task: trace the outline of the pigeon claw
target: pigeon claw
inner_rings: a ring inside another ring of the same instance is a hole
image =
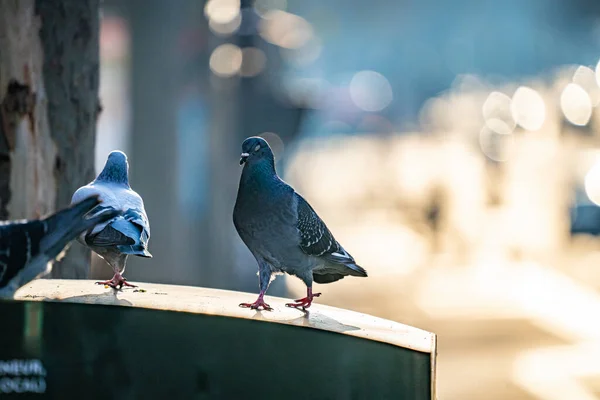
[[[311,306],[314,297],[318,297],[322,294],[320,293],[314,293],[316,294],[311,294],[311,295],[304,298],[298,299],[296,299],[294,303],[286,303],[286,307],[301,309],[305,310]]]
[[[95,282],[99,285],[109,286],[113,288],[114,289],[122,289],[123,286],[130,287],[138,287],[135,285],[131,284],[126,281],[128,280],[118,273],[116,273],[111,280]]]
[[[273,311],[273,309],[269,304],[265,303],[263,299],[258,299],[256,302],[252,303],[240,303],[239,306],[243,308],[248,308],[256,310],[260,310],[261,306],[265,311]]]

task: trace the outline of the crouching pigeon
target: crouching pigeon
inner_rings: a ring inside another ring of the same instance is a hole
[[[40,220],[18,221],[8,221],[0,223],[0,297],[11,297],[17,289],[34,279],[49,272],[55,259],[60,257],[68,247],[70,243],[76,236],[100,223],[119,215],[120,211],[115,210],[93,217],[84,217],[91,209],[99,204],[98,196],[92,196],[87,199]]]
[[[128,164],[126,155],[120,151],[114,151],[110,153],[103,169],[96,179],[87,185],[80,188],[73,195],[72,202],[77,202],[90,196],[99,196],[101,203],[91,211],[91,215],[98,215],[120,209],[124,213],[106,222],[100,223],[90,230],[82,234],[78,239],[81,243],[87,246],[100,256],[113,268],[114,274],[113,279],[96,283],[119,289],[123,286],[136,287],[126,281],[123,275],[126,266],[127,256],[132,255],[147,258],[153,258],[147,249],[150,236],[150,228],[142,198],[129,186],[128,171]]]
[[[355,263],[354,259],[335,239],[327,227],[306,200],[297,193],[277,175],[274,165],[274,156],[268,143],[260,137],[250,137],[243,142],[240,165],[244,164],[233,214],[233,221],[239,235],[254,256],[258,264],[260,293],[255,303],[241,303],[241,307],[270,310],[270,306],[263,299],[273,275],[282,272],[299,277],[307,285],[307,296],[285,306],[307,309],[320,293],[312,293],[312,283],[331,283],[348,276],[367,277],[366,271]]]

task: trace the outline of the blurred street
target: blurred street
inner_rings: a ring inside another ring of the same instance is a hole
[[[438,335],[438,399],[443,400],[600,400],[600,112],[600,3],[589,0],[477,2],[467,1],[356,1],[212,0],[205,2],[178,0],[178,8],[157,0],[105,1],[101,35],[101,96],[105,107],[99,121],[96,154],[98,171],[111,149],[120,148],[130,155],[132,186],[144,197],[152,228],[152,260],[130,260],[129,280],[192,285],[257,292],[256,263],[233,229],[231,214],[241,170],[238,163],[243,138],[261,134],[273,147],[280,175],[309,201],[339,241],[369,273],[368,279],[347,278],[330,285],[315,285],[322,295],[317,302],[371,314],[434,332]],[[296,278],[279,276],[268,291],[272,295],[298,297],[306,290]],[[108,277],[109,269],[102,260],[94,259],[92,278]]]

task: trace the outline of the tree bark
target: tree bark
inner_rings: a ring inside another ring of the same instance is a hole
[[[1,103],[0,146],[0,219],[14,219],[38,217],[55,209],[55,189],[56,185],[52,167],[56,156],[56,148],[50,136],[46,108],[45,89],[42,77],[43,61],[43,53],[38,34],[41,21],[35,16],[33,0],[15,1],[1,0],[0,5],[0,99]]]
[[[36,10],[42,21],[40,36],[45,56],[43,72],[43,76],[48,95],[48,111],[51,137],[58,148],[54,171],[57,182],[56,193],[56,203],[59,208],[68,205],[75,190],[94,178],[94,154],[97,117],[100,111],[100,103],[98,98],[99,82],[99,0],[36,0]],[[53,278],[87,278],[90,270],[90,250],[74,242],[66,258],[54,266],[52,274]]]
[[[0,219],[37,218],[69,204],[71,196],[78,187],[93,179],[94,165],[95,125],[99,108],[98,93],[99,71],[99,0],[0,0]],[[89,271],[89,251],[75,244],[63,262],[55,264],[52,277],[85,278]]]

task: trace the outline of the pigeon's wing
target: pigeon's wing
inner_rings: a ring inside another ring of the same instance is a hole
[[[297,214],[298,216],[297,227],[300,234],[300,247],[307,254],[320,257],[330,254],[336,251],[338,246],[337,242],[327,227],[324,223],[308,203],[300,195],[296,194],[297,202]]]
[[[112,225],[121,232],[135,240],[135,244],[129,249],[123,251],[130,251],[140,256],[151,257],[147,249],[150,236],[150,226],[142,198],[136,192],[128,188],[122,196],[124,203],[127,208],[122,220],[117,221]]]
[[[138,226],[142,229],[142,240],[148,241],[150,236],[150,226],[148,218],[145,209],[143,200],[140,195],[131,189],[127,189],[127,199],[126,203],[127,207],[127,211],[124,216],[125,219]]]
[[[98,185],[93,182],[78,189],[72,196],[71,204],[75,204],[91,197],[98,197],[100,203],[90,211],[90,215],[94,217],[99,217],[103,214],[124,210],[119,205],[112,190],[101,185]],[[115,217],[98,224],[89,232],[86,233],[89,236],[97,234],[103,230],[106,226],[115,220]]]
[[[296,193],[298,204],[297,208],[298,218],[297,226],[300,234],[300,247],[306,253],[313,256],[323,257],[332,262],[339,263],[354,263],[354,259],[345,251],[335,239],[325,224],[309,204],[300,195]]]
[[[39,253],[39,246],[45,230],[44,222],[37,220],[35,221],[16,221],[9,223],[5,223],[0,226],[0,288],[5,287],[9,282],[19,271],[23,269],[32,258]]]
[[[97,217],[86,215],[100,201],[96,196],[92,196],[87,199],[62,210],[42,220],[5,222],[0,225],[0,290],[8,285],[14,290],[46,271],[48,262],[52,261],[60,256],[70,242],[79,234],[108,219],[115,217],[119,212],[106,213]]]
[[[336,240],[325,224],[310,205],[300,195],[296,193],[297,201],[297,210],[298,218],[297,227],[300,234],[300,248],[307,254],[324,259],[331,265],[339,265],[344,267],[339,279],[345,275],[367,276],[366,271],[361,267],[356,264],[353,258]],[[313,274],[318,274],[319,271],[315,270]]]
[[[56,213],[41,221],[44,225],[44,236],[41,241],[40,248],[41,252],[48,253],[53,259],[62,249],[66,241],[70,241],[76,236],[83,232],[90,230],[98,224],[118,217],[123,213],[119,210],[108,210],[104,212],[94,214],[93,211],[99,204],[100,200],[98,196],[92,196]]]

